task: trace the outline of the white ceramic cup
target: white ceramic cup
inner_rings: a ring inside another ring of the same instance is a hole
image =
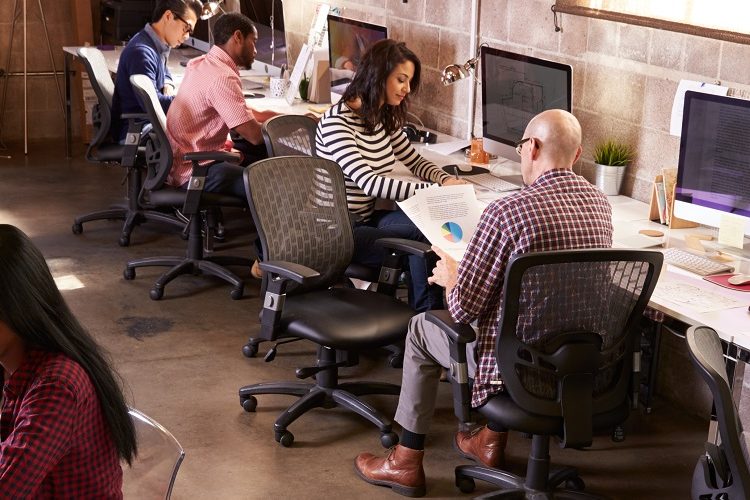
[[[290,84],[290,81],[282,78],[271,77],[270,80],[270,96],[277,98],[284,97],[288,88]]]

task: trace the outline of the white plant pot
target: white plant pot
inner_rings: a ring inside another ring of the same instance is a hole
[[[623,181],[626,168],[625,166],[612,166],[595,163],[595,184],[599,189],[603,191],[605,195],[612,196],[619,195]]]

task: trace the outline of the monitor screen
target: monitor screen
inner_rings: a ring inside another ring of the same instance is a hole
[[[252,20],[258,32],[258,39],[256,43],[256,60],[273,66],[277,68],[287,64],[285,29],[282,0],[238,0],[239,11]],[[213,25],[219,16],[215,16],[208,20],[198,20],[193,36],[188,39],[184,44],[202,51],[207,52],[212,44],[209,27]],[[273,23],[273,30],[270,28]]]
[[[386,27],[340,17],[328,14],[328,42],[332,92],[342,93],[347,84],[351,81],[362,56],[374,42],[387,38],[387,31]]]
[[[483,126],[484,150],[503,156],[514,161],[518,159],[514,146],[521,138],[530,119],[541,111],[552,109],[563,109],[571,112],[572,94],[572,68],[568,65],[482,46],[480,63],[481,69],[482,120]]]
[[[674,199],[674,214],[678,217],[713,227],[719,227],[723,215],[728,213],[744,217],[744,233],[750,235],[750,100],[687,91],[685,96],[678,168]]]

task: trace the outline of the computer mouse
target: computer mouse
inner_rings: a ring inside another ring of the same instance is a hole
[[[471,173],[475,170],[474,169],[472,165],[467,163],[457,164],[458,169],[460,173]]]
[[[739,286],[743,285],[750,284],[750,275],[746,274],[738,274],[733,276],[728,279],[728,283],[733,284],[731,285]]]

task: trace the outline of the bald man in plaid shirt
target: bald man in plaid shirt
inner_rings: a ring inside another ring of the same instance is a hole
[[[462,260],[458,262],[433,246],[440,259],[429,281],[445,287],[448,308],[454,320],[463,323],[477,322],[478,334],[467,355],[469,373],[474,375],[472,406],[479,407],[502,388],[494,353],[501,314],[500,305],[506,265],[513,255],[529,252],[584,248],[604,248],[612,246],[611,206],[603,193],[571,170],[582,153],[580,124],[572,114],[562,110],[548,110],[531,119],[516,149],[521,158],[521,167],[525,189],[495,201],[486,208]],[[355,470],[362,479],[372,484],[389,487],[399,494],[412,497],[425,495],[425,476],[423,467],[424,441],[433,415],[440,374],[449,364],[448,340],[444,333],[421,314],[412,319],[407,337],[401,392],[395,419],[404,429],[400,442],[385,458],[362,452],[355,460]],[[462,456],[491,467],[497,467],[503,463],[507,432],[491,423],[468,432],[457,432],[454,445]]]

